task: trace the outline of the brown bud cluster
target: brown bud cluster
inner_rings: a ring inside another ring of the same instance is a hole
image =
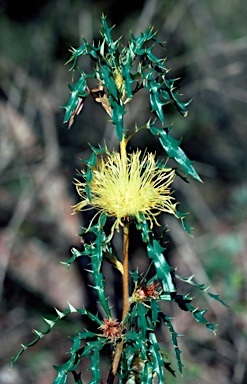
[[[105,318],[103,321],[103,325],[99,328],[102,330],[103,330],[103,336],[107,338],[116,340],[117,339],[121,336],[122,330],[122,329],[119,322],[117,321],[118,320]]]
[[[143,300],[151,298],[153,299],[157,299],[159,296],[159,294],[157,290],[156,291],[157,286],[158,285],[154,283],[154,280],[153,282],[145,287],[138,288],[135,293],[135,297],[136,296],[138,300]]]

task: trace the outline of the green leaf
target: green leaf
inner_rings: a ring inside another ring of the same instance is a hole
[[[71,93],[68,103],[64,106],[60,107],[66,110],[64,118],[64,123],[68,122],[72,114],[72,113],[76,108],[78,104],[78,97],[85,97],[90,93],[85,93],[85,91],[87,87],[86,79],[86,75],[82,72],[81,75],[79,79],[75,85],[73,86],[69,86]]]
[[[81,252],[75,248],[73,248],[71,249],[72,255],[73,256],[69,259],[63,262],[59,262],[62,264],[66,265],[68,270],[68,267],[69,269],[71,263],[75,261],[78,257],[82,256],[82,252]]]
[[[158,321],[158,317],[160,310],[159,305],[156,300],[151,300],[151,305],[150,307],[151,309],[152,323],[155,327]]]
[[[58,373],[57,378],[62,377],[69,372],[72,372],[75,379],[76,379],[76,383],[80,384],[80,375],[76,374],[75,370],[78,366],[80,362],[82,357],[88,357],[92,360],[89,368],[91,370],[93,379],[90,383],[98,383],[100,379],[99,362],[99,352],[106,343],[108,341],[104,338],[98,338],[96,334],[87,331],[83,333],[80,333],[72,339],[74,340],[72,348],[70,349],[71,357],[67,362],[59,366],[53,366]],[[85,336],[92,337],[97,337],[97,339],[95,340],[88,341],[86,347],[81,348],[81,343],[82,335],[85,339]]]
[[[162,123],[163,124],[165,123],[165,119],[163,110],[163,106],[167,104],[167,102],[163,102],[161,101],[158,93],[152,92],[150,94],[150,101],[153,113],[154,112],[155,112]]]
[[[80,362],[80,360],[77,355],[76,353],[73,353],[70,359],[65,363],[59,366],[54,366],[54,369],[58,372],[70,372],[75,370],[78,366]]]
[[[230,307],[220,299],[220,295],[216,294],[213,294],[208,291],[209,287],[204,284],[198,284],[193,280],[194,276],[194,275],[185,278],[177,274],[174,274],[174,276],[178,279],[195,287],[201,290],[211,297],[213,299],[219,302],[223,305],[227,307]]]
[[[67,372],[63,371],[62,372],[58,372],[53,382],[53,384],[65,384],[67,381]]]
[[[183,229],[192,237],[193,237],[193,236],[191,232],[192,228],[187,224],[185,218],[188,215],[185,213],[181,212],[176,209],[176,214],[179,218],[181,221]]]
[[[146,72],[142,73],[142,78],[147,80],[144,82],[145,86],[149,92],[150,94],[150,102],[152,109],[153,112],[155,112],[162,123],[163,125],[165,122],[165,118],[163,110],[163,106],[167,104],[167,101],[162,101],[160,98],[162,95],[160,91],[162,84],[158,83],[157,80],[153,79],[153,70],[152,70],[147,74]]]
[[[99,352],[108,341],[106,338],[99,338],[96,340],[88,341],[86,346],[84,349],[83,354],[82,352],[82,357],[90,357],[92,351],[96,351],[97,349]],[[94,358],[92,355],[91,357],[94,359]]]
[[[188,113],[187,110],[188,105],[191,103],[191,99],[189,102],[184,103],[179,100],[179,94],[175,94],[172,92],[171,91],[172,98],[173,98],[176,109],[179,111],[182,116],[186,117]]]
[[[169,331],[171,336],[171,340],[174,347],[174,352],[177,362],[178,368],[181,374],[182,374],[182,371],[183,365],[181,361],[181,357],[180,357],[182,352],[179,348],[178,346],[177,337],[180,336],[182,336],[175,332],[173,327],[170,321],[170,318],[161,313],[160,315],[165,323]]]
[[[163,129],[159,128],[157,128],[151,125],[150,128],[150,132],[154,135],[158,135],[159,137],[160,142],[167,154],[170,158],[174,158],[180,165],[182,167],[186,174],[190,174],[191,176],[199,181],[203,181],[201,179],[195,170],[192,165],[193,163],[194,162],[190,161],[184,152],[180,147],[181,140],[177,140],[172,137],[169,133],[167,129],[167,131]]]
[[[35,331],[36,336],[37,336],[34,340],[27,344],[22,344],[22,348],[17,355],[14,356],[11,364],[10,369],[15,363],[21,354],[28,348],[34,345],[43,337],[50,332],[54,325],[61,319],[71,313],[79,313],[79,314],[88,316],[90,319],[100,326],[102,325],[102,323],[97,315],[94,315],[90,312],[84,308],[80,308],[80,309],[73,307],[69,302],[69,308],[64,308],[63,312],[60,311],[55,308],[56,311],[58,315],[55,319],[51,320],[44,319],[47,325],[48,325],[47,328],[43,331]]]
[[[140,213],[140,218],[141,220],[136,219],[136,226],[137,230],[140,230],[141,232],[142,239],[144,243],[149,243],[150,241],[151,236],[152,232],[149,227],[147,220],[145,220],[143,215],[141,214]]]
[[[132,318],[136,317],[137,319],[138,328],[139,332],[141,335],[141,339],[144,340],[145,340],[147,331],[148,329],[147,318],[146,320],[147,310],[143,303],[136,303],[133,308],[130,315],[131,315],[131,319]]]
[[[116,126],[116,130],[117,136],[119,141],[122,141],[123,137],[124,128],[123,121],[123,117],[126,112],[125,109],[124,105],[121,99],[120,100],[120,105],[118,102],[114,101],[113,100],[111,104],[112,108],[112,123]]]
[[[132,344],[128,344],[124,351],[124,355],[123,364],[125,361],[128,372],[131,370],[133,359],[136,353],[136,349]]]
[[[74,337],[71,337],[72,341],[73,339],[73,344],[70,350],[70,353],[73,354],[77,352],[78,352],[79,348],[80,350],[81,342],[81,338],[78,336]]]
[[[125,81],[124,83],[125,89],[127,96],[129,99],[132,98],[132,88],[131,84],[135,81],[132,78],[131,73],[132,65],[131,65],[128,63],[124,64],[122,64],[121,72],[123,77]]]
[[[27,348],[31,347],[37,343],[40,339],[50,332],[54,325],[61,319],[70,313],[70,309],[66,309],[66,307],[63,312],[61,312],[56,309],[56,311],[58,314],[58,316],[56,318],[51,321],[46,319],[44,319],[47,325],[47,328],[43,331],[38,331],[34,330],[34,332],[36,336],[36,338],[29,343],[20,345],[22,346],[22,347],[18,354],[14,356],[10,366],[11,369],[15,363],[20,356]]]
[[[67,64],[73,61],[73,62],[72,66],[70,70],[74,70],[74,69],[76,66],[78,57],[82,55],[88,54],[87,53],[87,43],[85,39],[83,37],[83,43],[80,47],[76,49],[72,47],[70,51],[72,52],[72,56],[70,58],[66,63]]]
[[[101,65],[99,73],[103,81],[103,86],[105,86],[107,88],[108,92],[108,96],[110,95],[115,100],[117,100],[119,95],[113,76],[113,74],[112,72],[107,65]]]
[[[95,232],[96,238],[93,243],[89,245],[85,244],[85,250],[82,254],[90,256],[92,271],[89,272],[93,275],[95,284],[93,287],[96,292],[97,292],[100,303],[105,311],[108,317],[111,317],[110,309],[108,303],[108,298],[106,298],[105,289],[104,279],[103,275],[101,271],[102,268],[103,254],[105,242],[107,238],[102,228],[98,228],[96,233],[93,228],[90,230]]]
[[[191,312],[196,321],[202,324],[203,324],[211,331],[215,334],[216,334],[216,326],[218,325],[209,322],[204,316],[204,315],[207,311],[207,309],[201,310],[197,309],[199,308],[194,308],[191,304],[187,303],[185,303],[186,306],[188,311]]]
[[[152,362],[148,359],[145,364],[141,376],[141,382],[147,384],[152,384],[153,382],[153,375]]]
[[[213,294],[209,292],[205,291],[211,298],[217,301],[218,301],[225,306],[229,308],[231,307],[229,306],[224,302],[220,299],[220,295],[218,294]]]
[[[147,48],[146,51],[147,56],[150,61],[155,64],[161,69],[166,72],[168,72],[168,69],[164,66],[165,59],[161,59],[154,55],[152,51],[153,47],[152,45],[151,47]]]
[[[89,367],[89,371],[90,369],[92,374],[92,379],[89,384],[95,384],[100,382],[101,376],[99,366],[100,359],[99,358],[99,352],[103,346],[102,344],[99,344],[99,347],[95,348],[92,355],[90,356],[91,360],[91,363]],[[98,348],[101,347],[100,349]]]
[[[78,334],[78,338],[81,339],[87,339],[94,338],[98,336],[99,335],[95,333],[87,330],[83,331],[85,332],[79,332]]]
[[[130,34],[131,38],[130,45],[132,49],[136,55],[142,55],[145,53],[145,49],[141,49],[143,48],[145,43],[151,40],[155,36],[156,32],[153,32],[153,27],[149,26],[146,31],[139,36],[135,38],[133,34],[132,33]]]
[[[155,333],[151,332],[149,334],[149,338],[150,344],[149,351],[151,356],[152,362],[152,371],[157,374],[158,384],[163,384],[165,379],[164,376],[163,365],[164,367],[164,362],[161,355],[160,350],[160,349]]]
[[[167,262],[163,254],[164,249],[157,240],[153,240],[153,244],[149,243],[147,246],[148,256],[153,260],[157,275],[157,276],[162,282],[163,288],[165,292],[175,292],[176,290],[172,280],[172,276],[171,273],[172,269]]]
[[[102,15],[102,19],[101,17],[102,23],[102,34],[105,39],[107,44],[110,45],[111,45],[112,41],[111,32],[114,28],[114,26],[110,28],[108,27],[108,23],[107,23],[105,15]]]

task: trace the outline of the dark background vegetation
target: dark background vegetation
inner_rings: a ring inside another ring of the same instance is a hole
[[[216,337],[191,319],[188,314],[172,307],[167,308],[168,313],[175,318],[173,324],[178,333],[185,334],[179,340],[185,366],[183,379],[178,375],[176,381],[167,373],[167,383],[242,384],[247,383],[247,314],[246,309],[247,287],[247,216],[247,189],[246,170],[247,126],[246,119],[247,97],[247,2],[240,0],[156,0],[116,1],[56,0],[33,1],[1,0],[0,5],[0,242],[0,383],[31,384],[48,384],[54,380],[53,364],[61,364],[65,359],[71,343],[67,336],[84,326],[78,317],[64,321],[36,346],[25,353],[11,371],[7,372],[10,358],[19,351],[19,345],[32,339],[31,328],[45,329],[41,318],[52,316],[54,306],[61,309],[70,301],[74,306],[95,305],[94,300],[88,294],[86,277],[79,264],[72,266],[69,272],[58,262],[69,258],[71,246],[81,246],[77,235],[86,219],[81,215],[71,216],[71,206],[78,201],[71,181],[80,163],[79,158],[88,158],[88,142],[96,146],[103,143],[103,137],[112,147],[116,143],[115,134],[100,106],[88,101],[83,112],[70,130],[63,123],[63,111],[58,106],[66,104],[69,96],[67,85],[72,79],[65,63],[68,59],[70,46],[79,47],[82,34],[90,42],[99,39],[100,19],[102,12],[107,15],[109,24],[116,24],[115,36],[123,35],[123,43],[128,39],[130,29],[136,35],[152,24],[158,32],[158,38],[166,42],[167,65],[171,70],[171,76],[182,76],[178,86],[186,100],[193,99],[186,119],[168,110],[168,123],[174,122],[173,135],[177,138],[183,137],[183,146],[205,184],[191,180],[189,185],[177,179],[175,187],[182,211],[191,211],[188,221],[194,228],[192,240],[181,228],[175,219],[164,222],[170,226],[168,254],[171,265],[178,268],[178,273],[185,276],[193,274],[198,282],[210,285],[212,292],[220,293],[231,309],[199,296],[197,303],[201,308],[208,307],[207,319],[219,324]],[[150,116],[148,102],[140,96],[126,118],[126,125],[133,126],[134,121]],[[140,138],[142,147],[148,146],[159,153],[159,147],[145,135]],[[133,264],[145,264],[145,255],[137,249],[133,255]],[[163,347],[169,351],[168,337],[164,334]],[[85,59],[83,65],[86,72],[90,72],[90,63]],[[87,372],[82,375],[85,383],[91,379]],[[113,272],[106,270],[109,279]]]

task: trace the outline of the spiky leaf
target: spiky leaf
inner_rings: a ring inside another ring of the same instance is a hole
[[[201,179],[195,170],[193,166],[192,167],[193,162],[189,160],[185,153],[180,147],[181,140],[177,140],[175,139],[170,135],[168,130],[160,129],[162,128],[157,128],[152,125],[150,127],[150,132],[154,135],[158,135],[159,137],[160,142],[162,146],[165,150],[167,154],[170,158],[174,158],[179,164],[182,167],[186,174],[190,174],[191,176],[199,181],[201,181]]]
[[[162,282],[163,288],[165,292],[175,292],[176,290],[172,280],[172,276],[171,273],[172,269],[167,262],[163,254],[164,249],[157,240],[153,240],[153,243],[149,243],[147,246],[148,256],[153,260],[156,271],[157,276]]]
[[[53,384],[65,384],[67,381],[67,372],[63,371],[62,372],[58,372],[58,373],[55,378],[53,382]]]
[[[193,280],[194,276],[194,275],[185,278],[177,274],[175,274],[175,277],[180,280],[197,288],[201,290],[211,297],[213,299],[219,302],[223,305],[227,307],[229,307],[228,305],[221,300],[220,295],[216,294],[213,294],[208,291],[209,287],[204,284],[198,284]]]
[[[75,85],[71,86],[69,86],[71,93],[68,103],[64,106],[61,107],[66,110],[64,118],[64,123],[68,122],[74,110],[77,108],[79,95],[81,97],[85,97],[90,93],[86,92],[85,93],[87,86],[86,79],[86,75],[82,73],[79,79]]]

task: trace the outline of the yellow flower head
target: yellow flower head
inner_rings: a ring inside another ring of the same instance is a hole
[[[116,152],[110,155],[105,159],[101,158],[96,166],[92,170],[92,179],[88,184],[90,188],[91,196],[91,202],[86,193],[86,181],[75,180],[76,189],[82,200],[73,207],[73,213],[85,210],[88,205],[89,209],[94,208],[101,214],[116,218],[112,231],[119,230],[119,225],[123,225],[123,220],[135,218],[141,221],[143,217],[151,222],[151,229],[153,225],[153,221],[158,225],[156,216],[162,212],[167,212],[176,216],[176,203],[173,203],[174,197],[171,196],[170,185],[173,181],[175,177],[175,171],[168,168],[159,168],[155,161],[155,156],[151,153],[147,153],[141,158],[141,150],[129,155],[125,160],[121,159],[120,154]]]

